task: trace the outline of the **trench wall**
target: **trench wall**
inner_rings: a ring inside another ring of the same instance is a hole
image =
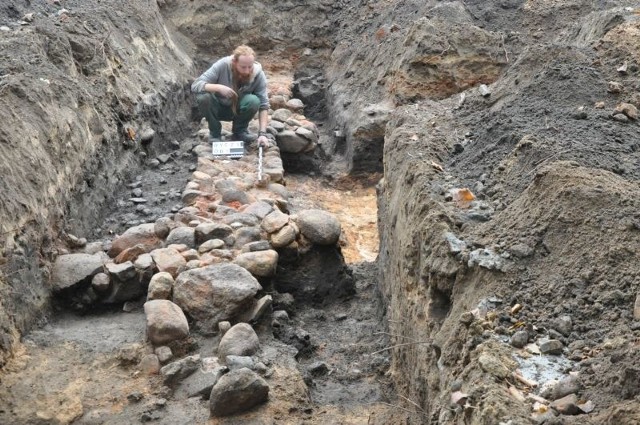
[[[176,43],[165,26],[156,3],[115,1],[105,4],[70,7],[66,14],[46,9],[22,10],[35,13],[32,23],[3,33],[0,43],[0,51],[12,53],[1,55],[0,62],[4,73],[0,90],[0,190],[2,197],[0,208],[0,364],[4,363],[19,335],[47,319],[49,300],[48,262],[56,253],[64,231],[83,237],[104,213],[115,190],[143,163],[149,151],[160,151],[176,132],[187,129],[190,117],[188,79],[192,71],[192,61]],[[146,129],[155,129],[155,135],[151,146],[143,146],[141,136]]]

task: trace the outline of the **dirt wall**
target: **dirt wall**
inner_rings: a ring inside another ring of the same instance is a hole
[[[328,80],[327,101],[332,112],[328,126],[337,130],[344,138],[343,147],[336,141],[336,150],[344,156],[347,163],[346,168],[352,173],[383,171],[382,157],[386,125],[394,108],[429,98],[444,98],[476,85],[495,81],[505,64],[504,47],[505,39],[499,33],[488,31],[479,26],[463,2],[408,2],[383,2],[373,5],[345,5],[342,11],[342,27],[327,70]]]
[[[223,2],[212,2],[196,0],[187,3],[175,0],[160,2],[163,15],[168,23],[182,37],[188,38],[201,53],[205,60],[212,60],[231,53],[235,47],[241,44],[248,44],[258,52],[277,54],[284,59],[288,56],[295,60],[305,48],[314,49],[330,47],[331,42],[330,35],[333,31],[330,18],[335,11],[335,1],[263,1],[247,0],[235,1],[231,4]]]
[[[9,29],[0,33],[0,123],[0,165],[2,202],[0,206],[0,241],[2,264],[0,287],[2,310],[0,325],[3,354],[20,333],[43,319],[48,303],[47,261],[58,251],[55,243],[63,230],[83,236],[103,213],[116,188],[143,163],[149,151],[162,151],[162,145],[170,140],[168,120],[173,120],[171,127],[186,127],[189,117],[187,79],[191,71],[192,62],[175,43],[165,27],[155,2],[65,2],[64,7],[48,3],[29,5],[22,2],[4,2],[0,11],[0,22]],[[142,146],[141,135],[148,127],[157,131],[151,146]]]
[[[562,416],[552,423],[633,423],[639,412],[628,410],[629,380],[636,376],[638,327],[632,309],[640,287],[638,264],[640,237],[637,229],[638,191],[638,124],[634,119],[614,118],[615,107],[635,100],[637,71],[619,72],[619,65],[636,63],[635,52],[626,38],[637,29],[638,21],[632,9],[602,7],[601,11],[553,2],[521,2],[509,8],[516,21],[540,26],[522,26],[505,46],[509,59],[486,95],[475,88],[440,101],[426,100],[396,109],[390,116],[384,140],[384,178],[379,185],[380,270],[382,291],[388,303],[389,333],[397,337],[392,366],[399,397],[413,401],[402,405],[415,413],[401,413],[411,422],[494,424],[501,421],[517,424],[531,423],[531,403],[508,394],[514,384],[504,373],[518,369],[516,350],[508,343],[519,323],[529,329],[530,343],[555,334],[564,342],[571,371],[581,378],[581,397],[598,405],[596,412],[586,416]],[[478,23],[478,16],[493,16],[498,11],[486,5],[466,5],[478,26],[489,27],[497,22]],[[472,204],[459,201],[450,190],[467,187],[476,197]],[[559,318],[569,316],[573,327],[563,336],[556,331]],[[618,81],[626,88],[617,94],[608,89],[608,81]],[[562,21],[573,23],[558,34],[547,33]],[[459,404],[451,400],[457,390],[469,397]],[[474,252],[486,256],[478,262]],[[502,365],[503,373],[490,365]],[[535,45],[544,38],[543,47]]]

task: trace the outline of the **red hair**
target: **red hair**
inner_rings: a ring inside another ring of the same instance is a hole
[[[233,53],[233,59],[237,61],[240,56],[251,56],[255,58],[255,54],[254,50],[250,47],[246,45],[241,45],[237,47],[236,48]]]

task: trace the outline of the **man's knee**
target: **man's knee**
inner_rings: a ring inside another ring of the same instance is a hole
[[[216,103],[217,103],[217,99],[216,98],[213,94],[209,93],[200,93],[196,95],[196,101],[199,108],[209,108]]]
[[[252,94],[248,94],[242,97],[241,104],[241,110],[248,112],[255,113],[258,111],[260,104],[260,99],[256,95]]]

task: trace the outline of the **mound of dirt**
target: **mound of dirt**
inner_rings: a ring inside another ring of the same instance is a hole
[[[528,423],[533,419],[547,423],[632,423],[639,413],[625,401],[638,397],[631,383],[637,375],[639,318],[633,307],[640,290],[638,200],[640,171],[637,142],[640,130],[632,112],[620,117],[621,103],[635,104],[638,59],[628,37],[639,28],[634,8],[591,9],[587,7],[566,9],[563,4],[527,2],[508,8],[524,25],[510,40],[518,40],[502,75],[483,92],[473,88],[439,102],[423,102],[395,110],[387,127],[384,156],[385,174],[379,197],[382,287],[391,307],[390,333],[412,340],[433,343],[399,348],[393,355],[399,394],[416,402],[441,423],[453,422],[464,415],[474,423]],[[528,387],[513,381],[512,372],[527,374],[535,347],[517,349],[510,341],[518,330],[526,330],[526,343],[547,349],[546,340],[557,339],[562,346],[561,354],[545,354],[556,366],[536,366],[538,386],[572,373],[580,380],[579,398],[596,406],[587,417],[542,415],[525,396],[548,395],[538,387]],[[468,206],[453,202],[451,192],[466,187],[476,196]],[[460,408],[449,410],[449,398],[459,390],[466,394]],[[562,20],[574,24],[553,37],[550,32]],[[511,391],[513,396],[503,399],[504,391]],[[494,30],[502,28],[487,20]],[[504,52],[512,52],[509,42]],[[515,30],[508,24],[502,30]]]

